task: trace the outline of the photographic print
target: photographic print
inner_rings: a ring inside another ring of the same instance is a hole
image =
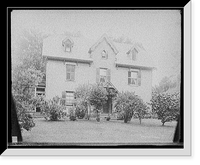
[[[183,129],[183,54],[183,9],[158,9],[141,9],[137,8],[129,9],[124,8],[120,10],[114,9],[70,9],[44,9],[33,10],[12,10],[10,23],[11,29],[11,109],[9,113],[11,117],[10,134],[8,148],[44,148],[48,149],[53,148],[78,149],[100,149],[111,148],[115,149],[160,148],[184,148]]]

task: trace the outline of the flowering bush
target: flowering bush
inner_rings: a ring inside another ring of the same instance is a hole
[[[151,102],[152,110],[153,112],[157,114],[159,120],[161,120],[163,126],[164,125],[166,121],[167,122],[174,120],[177,120],[178,116],[180,112],[180,94],[178,93],[171,94],[167,93],[160,93],[154,92],[152,96]]]
[[[40,103],[41,114],[43,114],[43,115],[46,120],[55,121],[60,120],[66,116],[66,113],[64,111],[65,108],[62,104],[61,106],[60,100],[62,100],[58,97],[55,97],[51,100],[40,100],[40,101],[39,105]]]
[[[124,120],[125,124],[126,123],[132,119],[133,115],[138,118],[139,118],[140,124],[142,119],[147,113],[148,107],[139,96],[135,95],[135,93],[131,92],[121,92],[123,93],[119,93],[115,101],[115,106],[114,104],[115,110],[119,115],[118,114],[118,118]]]

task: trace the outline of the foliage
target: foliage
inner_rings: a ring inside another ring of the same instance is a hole
[[[20,126],[22,129],[31,130],[31,128],[35,126],[33,119],[27,114],[34,110],[35,106],[35,100],[34,96],[35,94],[34,92],[36,84],[42,79],[43,75],[39,70],[35,70],[34,68],[25,68],[22,66],[20,66],[16,68],[15,73],[12,78],[12,91],[16,104],[16,109]]]
[[[153,90],[151,91],[155,92],[160,93],[166,92],[171,89],[173,88],[177,88],[177,90],[180,86],[180,76],[179,74],[175,80],[171,80],[171,78],[166,76],[160,81],[159,85],[156,85],[154,88],[153,86]]]
[[[40,100],[40,104],[41,114],[43,114],[43,115],[46,120],[55,121],[60,120],[66,116],[66,113],[64,111],[65,107],[60,103],[61,98],[60,98],[56,96],[57,97],[55,97],[51,100]]]
[[[133,115],[139,118],[141,124],[141,120],[147,113],[148,107],[139,96],[135,95],[135,93],[131,92],[121,92],[123,93],[119,93],[115,101],[115,106],[114,104],[115,110],[119,115],[119,119],[123,119],[125,123],[126,123],[131,120],[131,119]]]
[[[144,117],[145,119],[145,116],[149,115],[148,109],[150,108],[148,107],[141,98],[137,97],[136,98],[136,105],[134,109],[134,116],[138,118],[140,122],[141,125],[141,121]]]
[[[134,108],[132,103],[134,99],[135,94],[131,92],[121,92],[123,93],[119,93],[117,99],[116,97],[114,108],[115,106],[115,111],[120,114],[120,118],[123,119],[124,119],[125,124],[126,123],[131,120],[131,119],[133,115],[133,108]]]
[[[80,101],[76,104],[75,115],[80,119],[84,118],[86,113],[87,113],[87,102],[85,105],[85,102],[82,102]]]
[[[12,91],[16,104],[16,109],[20,126],[23,129],[30,130],[35,125],[33,120],[29,114],[35,107],[35,88],[38,83],[42,81],[42,80],[45,75],[45,63],[42,57],[42,37],[39,36],[42,35],[33,31],[24,31],[23,35],[17,37],[17,40],[13,40],[12,44]],[[18,61],[14,60],[18,59]]]
[[[177,120],[177,118],[180,112],[180,94],[178,93],[172,93],[174,94],[166,93],[160,93],[154,92],[152,96],[151,102],[152,110],[153,112],[157,114],[159,120],[160,119],[162,123],[163,126],[165,122],[168,122],[173,120]]]
[[[75,103],[77,108],[76,109],[76,113],[78,118],[83,118],[81,117],[85,114],[87,114],[88,119],[89,118],[88,109],[88,105],[90,104],[90,100],[91,86],[87,84],[83,84],[76,88],[74,95],[76,99],[76,103]]]
[[[104,105],[107,99],[108,99],[107,97],[107,93],[106,89],[98,84],[95,84],[91,86],[91,89],[89,97],[89,101],[92,106],[94,106],[94,109],[97,110],[97,111],[102,109],[103,103]]]
[[[27,104],[26,105],[24,101],[22,102],[17,101],[16,103],[16,107],[18,120],[21,130],[26,129],[24,130],[30,131],[35,125],[35,124],[31,115],[28,110],[32,108],[31,106],[32,104],[31,105]]]
[[[70,107],[69,110],[69,118],[71,121],[75,121],[76,119],[76,108],[74,107]]]

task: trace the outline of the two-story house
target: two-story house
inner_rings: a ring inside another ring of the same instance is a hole
[[[107,35],[104,34],[101,38],[96,41],[89,40],[84,37],[71,37],[60,35],[54,35],[47,38],[43,41],[43,55],[46,59],[46,98],[50,99],[56,96],[64,97],[68,106],[72,105],[74,98],[74,92],[77,87],[82,84],[90,84],[102,82],[103,83],[107,83],[119,92],[124,91],[133,91],[142,98],[145,102],[149,102],[151,98],[152,80],[152,71],[154,68],[151,57],[142,46],[141,44],[134,44],[116,43],[109,39]],[[111,102],[108,104],[112,104],[112,100]]]

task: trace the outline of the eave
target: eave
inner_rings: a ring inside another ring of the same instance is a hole
[[[47,56],[43,55],[49,60],[64,61],[69,62],[84,63],[90,64],[94,61],[91,59],[82,59],[74,58],[60,57],[51,56]]]
[[[149,66],[136,65],[134,64],[120,63],[115,62],[116,67],[130,68],[141,69],[148,70],[152,70],[157,68]]]

